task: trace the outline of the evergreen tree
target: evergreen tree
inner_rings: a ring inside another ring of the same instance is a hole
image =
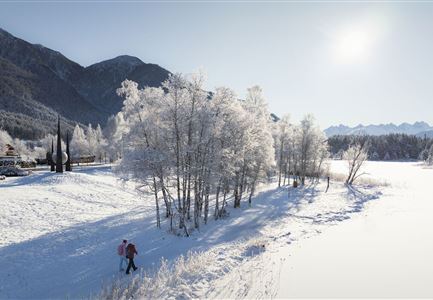
[[[55,171],[55,165],[53,157],[54,151],[54,143],[52,138],[51,143],[51,148],[50,157],[49,155],[51,170],[52,172]]]
[[[57,136],[57,143],[56,162],[56,173],[63,173],[62,154],[61,134],[60,127],[60,116],[58,117]]]
[[[67,131],[66,140],[66,147],[67,161],[65,166],[65,170],[68,171],[72,171],[71,163],[71,159],[69,145],[69,131]]]

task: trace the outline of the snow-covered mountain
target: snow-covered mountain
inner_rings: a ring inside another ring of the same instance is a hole
[[[365,126],[361,124],[355,127],[351,127],[347,126],[341,124],[337,126],[332,126],[324,130],[328,137],[336,135],[350,135],[354,134],[381,135],[389,134],[394,133],[402,133],[411,135],[415,135],[424,136],[425,133],[428,136],[433,135],[433,127],[425,122],[416,122],[412,124],[404,123],[397,125],[390,123],[388,124],[370,125]]]

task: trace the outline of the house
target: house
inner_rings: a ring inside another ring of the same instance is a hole
[[[21,158],[16,152],[13,146],[9,144],[6,144],[5,147],[4,152],[5,156],[0,156],[0,167],[14,167],[20,165],[22,160]]]
[[[6,156],[18,156],[18,155],[15,150],[13,146],[9,144],[6,144],[5,147],[5,152]]]

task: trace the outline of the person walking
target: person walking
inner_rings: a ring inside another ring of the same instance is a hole
[[[135,270],[136,272],[137,268],[134,263],[134,256],[137,255],[138,255],[138,253],[134,244],[131,243],[130,242],[126,248],[126,256],[129,260],[129,262],[126,270],[126,274],[128,274],[132,266],[134,272]]]
[[[119,272],[124,271],[123,264],[127,265],[126,250],[127,240],[123,240],[121,244],[118,246],[117,251],[120,258],[119,268]]]

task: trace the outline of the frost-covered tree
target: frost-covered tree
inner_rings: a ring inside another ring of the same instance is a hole
[[[109,139],[114,140],[116,135],[122,145],[123,155],[117,170],[124,178],[133,178],[141,183],[140,188],[150,191],[154,194],[156,207],[157,226],[160,226],[160,200],[164,200],[165,216],[170,218],[171,227],[174,231],[174,222],[188,236],[188,225],[191,221],[197,229],[201,222],[207,223],[210,209],[209,201],[211,193],[216,193],[216,203],[214,215],[217,219],[225,214],[228,195],[234,193],[235,207],[239,207],[243,195],[248,191],[248,198],[250,203],[257,183],[265,177],[274,163],[272,146],[271,121],[261,89],[257,87],[249,88],[246,101],[239,101],[233,91],[227,88],[218,88],[212,95],[204,90],[204,76],[199,73],[189,76],[174,74],[164,83],[162,88],[149,88],[139,89],[136,83],[128,80],[123,82],[118,92],[124,99],[122,112],[115,118],[111,118]],[[116,118],[123,121],[121,130]]]
[[[32,156],[31,151],[25,142],[17,138],[15,138],[14,140],[13,138],[12,144],[14,148],[16,153],[22,157],[24,159],[30,159]]]
[[[92,124],[89,123],[87,128],[86,129],[86,134],[85,134],[87,142],[87,148],[89,155],[94,155],[95,157],[98,150],[98,145],[97,141],[96,134],[95,130],[92,128]]]
[[[123,135],[127,132],[128,128],[124,119],[123,113],[119,112],[118,114],[112,116],[108,119],[107,124],[104,128],[104,135],[107,139],[107,143],[106,150],[110,158],[110,160],[115,161],[122,157],[123,149]]]
[[[274,163],[274,154],[271,119],[263,93],[259,86],[254,86],[247,90],[247,96],[245,102],[243,102],[244,109],[246,113],[244,122],[243,143],[243,150],[242,148],[243,157],[242,166],[236,175],[235,180],[238,184],[235,188],[235,206],[240,206],[240,201],[247,186],[250,186],[249,203],[251,205],[251,198],[255,191],[256,184],[258,179],[265,176],[267,171],[271,169]]]
[[[149,88],[143,91],[138,90],[138,85],[134,82],[128,80],[123,82],[121,88],[117,89],[119,94],[125,97],[124,104],[120,117],[116,120],[123,120],[125,125],[128,129],[119,128],[118,124],[113,128],[111,138],[120,140],[127,150],[123,154],[118,170],[124,177],[131,177],[141,182],[142,187],[146,187],[152,190],[155,196],[156,206],[157,226],[160,227],[160,221],[159,190],[163,193],[166,206],[166,217],[171,216],[171,205],[168,200],[166,187],[164,183],[165,169],[164,161],[165,154],[168,150],[165,146],[164,132],[156,130],[159,122],[159,116],[158,112],[161,107],[158,103],[164,95],[163,89],[157,88]]]
[[[70,146],[71,155],[73,159],[78,159],[82,156],[87,155],[89,155],[89,144],[83,129],[77,124],[74,129],[71,141]]]
[[[306,177],[314,178],[318,179],[324,172],[326,168],[325,162],[329,155],[327,142],[324,134],[315,123],[314,119],[311,115],[307,115],[298,125],[290,123],[288,116],[283,116],[274,126],[274,138],[275,156],[277,164],[277,169],[278,181],[279,187],[282,183],[284,186],[287,178],[290,185],[290,176],[294,176],[295,180],[299,179],[304,185]]]
[[[326,138],[324,134],[314,122],[314,117],[311,115],[307,115],[302,121],[295,132],[295,152],[297,152],[295,159],[296,169],[296,174],[300,177],[301,184],[305,184],[306,176],[318,177],[320,175],[323,162],[328,157]]]
[[[293,135],[294,137],[293,126],[289,120],[290,120],[288,115],[284,115],[274,126],[274,137],[275,155],[277,167],[278,183],[279,188],[281,184],[285,185],[285,181],[288,176],[288,172],[290,172],[290,164],[293,160]]]
[[[314,154],[314,135],[315,131],[313,118],[311,115],[307,115],[301,122],[298,133],[297,137],[298,141],[299,161],[299,174],[302,185],[305,183],[305,178],[308,174],[307,172]]]
[[[365,173],[360,173],[360,171],[365,162],[368,158],[368,138],[364,137],[363,139],[359,139],[346,150],[343,155],[343,159],[347,160],[348,164],[349,172],[346,181],[347,184],[352,185],[355,180]]]
[[[41,139],[37,142],[38,146],[43,147],[41,148],[45,149],[45,152],[51,152],[52,143],[53,141],[57,141],[57,135],[48,134],[43,138]],[[61,141],[62,145],[62,149],[66,148],[65,147],[65,144],[63,140]]]
[[[87,143],[87,150],[89,155],[95,156],[95,159],[101,161],[104,156],[106,150],[107,144],[107,142],[103,134],[100,124],[98,124],[96,128],[93,128],[91,124],[89,124],[86,130],[86,134],[85,135]]]
[[[42,160],[47,158],[47,152],[48,152],[46,148],[44,147],[39,146],[35,146],[32,152],[32,158],[33,158],[37,159]]]
[[[8,133],[7,131],[0,129],[0,152],[4,152],[7,144],[12,144],[13,139],[12,138]]]
[[[104,158],[105,160],[106,153],[106,149],[108,144],[106,138],[105,138],[102,130],[100,125],[99,123],[94,131],[95,140],[96,144],[96,149],[95,154],[96,158],[100,160],[101,162]]]

